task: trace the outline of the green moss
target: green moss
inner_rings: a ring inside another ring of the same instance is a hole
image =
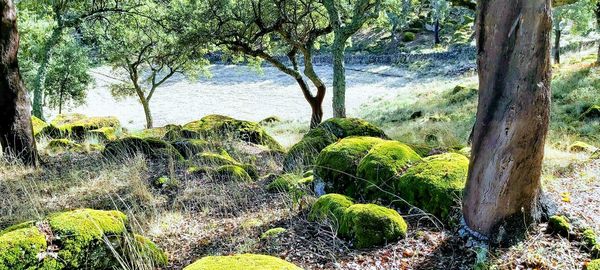
[[[47,245],[45,235],[39,231],[37,227],[29,226],[29,227],[17,229],[0,235],[0,270],[14,270],[41,269],[42,264],[38,258],[38,254],[46,251]],[[56,268],[47,268],[50,269],[58,269]]]
[[[590,157],[590,159],[600,159],[600,150],[598,150],[594,152]]]
[[[598,240],[597,242],[598,237],[595,232],[591,229],[587,229],[582,232],[582,241],[586,247],[587,247],[591,249],[598,244]]]
[[[381,138],[386,139],[388,138],[384,131],[378,127],[364,120],[356,118],[332,118],[325,121],[317,127],[328,131],[333,134],[339,139],[340,139],[352,136],[358,136],[377,137]]]
[[[323,221],[328,220],[335,224],[339,224],[343,217],[345,210],[349,207],[354,204],[352,199],[346,196],[339,194],[327,194],[322,196],[314,203],[308,216],[309,221]]]
[[[205,257],[184,268],[184,270],[300,270],[302,269],[290,263],[275,257],[265,255],[247,254],[239,254],[241,255],[225,256],[213,256]]]
[[[412,205],[446,220],[450,217],[451,212],[454,207],[457,207],[464,188],[467,176],[469,161],[465,156],[454,153],[445,153],[447,154],[436,155],[428,157],[411,167],[399,178],[394,187],[395,193]]]
[[[162,176],[153,181],[153,185],[158,188],[162,188],[167,186],[171,180],[170,179],[168,176]]]
[[[106,146],[103,152],[103,155],[108,158],[119,158],[131,156],[140,153],[145,155],[150,158],[156,158],[160,159],[165,158],[172,158],[176,160],[184,160],[183,156],[170,144],[162,140],[151,138],[128,137],[109,142]]]
[[[407,225],[404,220],[395,210],[373,204],[356,204],[347,208],[344,213],[339,232],[344,235],[353,239],[354,246],[358,248],[366,248],[384,244],[405,237],[407,232]]]
[[[45,128],[49,125],[48,124],[42,120],[34,116],[31,117],[32,123],[34,136],[36,136],[37,137],[43,130]]]
[[[275,116],[271,116],[264,119],[259,122],[260,125],[266,125],[276,123],[278,123],[282,121],[279,117]]]
[[[47,150],[51,153],[60,153],[69,151],[74,152],[82,152],[85,150],[83,146],[68,139],[53,139],[48,142],[46,149]]]
[[[566,217],[558,215],[555,215],[550,217],[548,222],[548,226],[551,232],[563,235],[568,235],[571,229],[571,225],[569,221]]]
[[[119,138],[117,134],[118,132],[117,128],[113,127],[105,127],[97,129],[91,130],[87,132],[87,136],[89,136],[97,138],[102,141],[113,141]]]
[[[223,179],[236,182],[251,182],[252,180],[251,176],[248,173],[243,167],[236,165],[225,165],[220,167],[215,171],[214,175],[216,178]]]
[[[383,139],[372,137],[349,137],[342,140],[323,149],[317,158],[316,163],[315,174],[318,178],[323,180],[325,184],[325,191],[328,193],[339,193],[354,197],[356,196],[361,184],[359,180],[355,177],[360,160],[376,145],[383,142]]]
[[[303,177],[309,177],[314,175],[314,174],[313,170],[309,170],[305,172],[304,171]]]
[[[316,128],[305,134],[302,140],[290,148],[284,160],[284,170],[288,172],[304,170],[306,168],[311,168],[315,163],[317,157],[322,149],[337,141],[337,137],[333,134],[321,128]]]
[[[193,157],[193,161],[196,163],[208,166],[213,166],[236,165],[242,165],[229,155],[226,151],[222,151],[220,154],[209,152],[205,152],[197,154]]]
[[[134,233],[134,240],[133,245],[130,246],[128,253],[133,255],[136,259],[144,261],[148,261],[153,262],[153,266],[158,267],[162,267],[168,265],[168,259],[166,253],[158,247],[152,241],[145,237]]]
[[[118,211],[103,211],[88,209],[81,209],[73,211],[56,214],[49,217],[48,222],[57,240],[58,244],[61,248],[58,253],[59,261],[63,262],[68,268],[73,268],[88,267],[94,269],[107,269],[116,264],[114,256],[108,244],[104,240],[106,236],[113,248],[118,248],[126,231],[127,221],[127,217],[122,213]]]
[[[269,239],[277,237],[288,230],[284,229],[286,228],[277,227],[279,228],[274,228],[270,229],[265,232],[261,234],[260,238],[263,239]]]
[[[120,128],[120,123],[118,119],[114,117],[86,117],[85,115],[77,114],[67,114],[63,115],[58,115],[42,132],[46,135],[55,138],[73,137],[82,140],[88,131],[100,129],[106,127]]]
[[[360,195],[369,200],[375,200],[387,196],[382,190],[393,192],[393,183],[401,173],[414,163],[422,159],[416,152],[406,145],[402,143],[394,141],[385,141],[374,146],[360,162],[357,171],[357,175],[360,179],[359,183],[360,187]]]
[[[183,126],[183,128],[189,130],[197,132],[206,137],[227,138],[233,138],[252,143],[266,146],[273,150],[283,150],[281,146],[274,138],[267,134],[263,127],[257,123],[239,120],[230,117],[219,115],[209,115],[200,120],[189,123]]]
[[[242,167],[245,171],[246,171],[251,178],[251,179],[255,181],[259,179],[260,177],[258,170],[258,169],[255,165],[251,164],[243,164],[238,166]]]
[[[215,170],[210,167],[206,166],[192,166],[187,169],[187,173],[190,174],[197,175],[201,175],[211,173],[215,172],[213,171]]]
[[[207,141],[200,139],[184,139],[182,140],[178,140],[171,143],[175,149],[177,149],[185,159],[188,159],[199,153],[201,153],[207,149],[209,145]]]
[[[578,141],[576,141],[568,147],[568,151],[573,152],[585,152],[592,153],[596,151],[598,149],[597,148],[584,142]]]
[[[404,32],[402,36],[402,41],[405,42],[410,42],[415,40],[416,38],[416,37],[415,33],[409,32]]]
[[[595,259],[597,260],[592,260],[592,261],[588,263],[585,269],[588,270],[600,270],[600,259]]]
[[[477,97],[478,91],[478,89],[474,88],[469,88],[464,86],[458,85],[452,90],[451,91],[444,94],[444,98],[447,100],[448,104],[455,104],[462,103],[469,100],[473,100]]]

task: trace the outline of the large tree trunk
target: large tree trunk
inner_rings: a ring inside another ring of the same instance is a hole
[[[44,54],[41,60],[40,67],[38,68],[33,87],[34,96],[33,101],[33,115],[41,119],[44,119],[43,106],[45,83],[49,67],[49,63],[53,53],[54,48],[58,43],[62,35],[62,27],[56,27],[53,31],[51,37],[46,42],[44,49]]]
[[[597,23],[596,28],[597,26],[597,32],[600,33],[600,1],[598,1],[595,11]],[[600,42],[598,42],[598,49],[597,60],[597,64],[599,64],[600,66]]]
[[[334,117],[339,118],[346,118],[345,97],[346,88],[345,73],[345,62],[344,58],[345,52],[345,45],[346,39],[343,38],[341,34],[336,33],[336,37],[334,41],[333,48],[333,109]]]
[[[15,6],[12,0],[0,0],[1,17],[0,34],[0,140],[0,144],[4,155],[17,157],[22,160],[25,164],[37,166],[37,154],[35,142],[33,134],[30,110],[30,102],[20,74],[17,56],[18,55],[19,37],[17,26],[17,19]]]
[[[559,29],[555,29],[554,32],[555,34],[554,39],[555,37],[554,48],[554,63],[556,64],[560,64],[560,42],[562,31]]]
[[[494,236],[500,226],[506,229],[520,227],[539,218],[541,214],[539,200],[541,193],[540,179],[545,140],[549,122],[550,90],[550,34],[552,29],[550,0],[478,0],[479,11],[477,24],[478,37],[479,99],[468,178],[463,200],[463,212],[466,225],[472,230],[484,236]]]

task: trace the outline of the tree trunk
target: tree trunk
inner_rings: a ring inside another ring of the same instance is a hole
[[[596,4],[596,8],[595,11],[597,23],[596,28],[597,26],[597,32],[600,33],[600,1]],[[597,61],[596,61],[599,66],[600,64],[600,43],[599,41],[598,48]]]
[[[54,48],[59,41],[62,35],[62,27],[58,26],[53,31],[51,36],[44,46],[44,54],[40,63],[40,67],[38,68],[34,83],[33,114],[37,117],[41,119],[45,119],[43,113],[43,100],[46,77],[48,72],[50,59],[51,59]]]
[[[150,100],[140,100],[143,106],[145,116],[146,120],[146,128],[149,129],[153,128],[153,121],[149,105]]]
[[[465,222],[469,229],[487,237],[494,236],[494,232],[501,232],[500,226],[505,229],[521,228],[528,223],[539,219],[541,215],[539,199],[541,195],[540,180],[545,138],[548,130],[549,118],[551,69],[550,70],[550,34],[552,30],[550,0],[478,0],[479,12],[477,22],[478,39],[479,99],[469,172],[463,200],[463,213]]]
[[[336,33],[336,37],[334,41],[333,48],[333,107],[334,117],[339,118],[346,118],[345,97],[346,88],[345,75],[345,59],[344,61],[345,53],[345,45],[346,39],[340,36],[343,34]]]
[[[18,158],[28,165],[37,165],[38,157],[33,133],[30,110],[30,102],[20,74],[17,56],[18,55],[19,37],[17,26],[17,19],[15,6],[12,0],[0,0],[1,17],[0,32],[0,144],[2,148],[2,153],[6,156],[13,156]]]
[[[434,28],[434,31],[435,45],[437,45],[441,43],[440,36],[440,24],[439,20],[436,20]]]
[[[560,29],[556,29],[554,30],[555,34],[554,51],[554,63],[556,64],[560,64],[560,41],[562,32]]]

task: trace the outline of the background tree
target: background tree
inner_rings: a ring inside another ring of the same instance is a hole
[[[561,3],[555,3],[559,6],[554,6],[553,13],[554,51],[554,63],[560,63],[560,48],[561,38],[565,30],[568,30],[570,34],[583,36],[588,34],[594,30],[593,22],[595,18],[593,10],[596,6],[597,0],[580,0]]]
[[[322,121],[323,113],[322,104],[325,97],[326,87],[320,77],[316,74],[313,64],[313,55],[323,41],[324,36],[332,32],[332,28],[329,24],[326,11],[319,1],[273,0],[240,0],[236,1],[222,0],[211,0],[207,1],[193,1],[177,9],[183,13],[176,16],[182,19],[182,28],[187,28],[189,34],[187,43],[202,43],[208,41],[221,48],[226,55],[236,56],[243,55],[255,60],[266,61],[284,73],[292,77],[299,85],[304,97],[311,106],[312,113],[310,126],[315,127]],[[301,74],[298,58],[302,58],[303,70]],[[316,89],[314,95],[309,86],[309,80]],[[277,57],[284,54],[288,60]]]
[[[444,0],[430,0],[431,8],[431,15],[433,26],[434,38],[434,42],[436,46],[441,43],[440,33],[441,29],[441,25],[447,17],[450,7],[449,1]]]
[[[83,0],[79,1],[65,0],[23,0],[19,2],[19,9],[27,12],[34,13],[43,18],[48,18],[50,13],[52,23],[50,35],[45,38],[39,51],[37,71],[33,83],[33,114],[39,118],[44,119],[43,111],[44,89],[50,61],[54,52],[55,47],[58,45],[67,30],[80,27],[82,22],[94,20],[107,14],[118,12],[126,12],[137,5],[135,0]]]
[[[473,230],[485,236],[491,236],[503,223],[508,223],[505,229],[522,228],[524,224],[539,218],[541,187],[540,180],[545,138],[548,130],[549,118],[551,69],[550,69],[551,0],[478,0],[477,36],[479,82],[479,98],[468,177],[463,200],[463,212],[466,225]]]
[[[17,16],[15,6],[12,0],[0,0],[0,10],[1,14],[0,29],[0,143],[3,155],[9,155],[19,157],[25,164],[32,165],[37,165],[37,153],[35,141],[33,137],[33,133],[30,110],[30,102],[20,74],[18,61],[19,39],[19,35],[17,27]]]
[[[93,83],[93,79],[88,72],[90,67],[89,51],[73,38],[68,38],[70,39],[62,43],[57,47],[53,58],[49,64],[49,69],[45,83],[45,87],[46,93],[44,97],[44,105],[54,109],[58,109],[60,115],[65,104],[82,105],[85,101],[88,87]]]
[[[333,107],[334,117],[342,118],[346,117],[345,98],[346,87],[345,74],[345,54],[346,44],[349,38],[362,28],[368,20],[377,18],[381,11],[383,0],[360,0],[354,1],[332,0],[322,0],[328,14],[330,23],[333,29],[334,39],[332,46],[333,68]]]
[[[153,128],[153,120],[150,108],[150,103],[157,89],[178,73],[196,79],[201,69],[207,63],[202,57],[204,53],[195,48],[186,47],[180,42],[176,32],[172,30],[169,20],[165,20],[167,8],[164,4],[147,1],[144,6],[138,7],[140,14],[153,14],[150,16],[144,16],[128,13],[114,13],[108,16],[105,21],[98,21],[94,26],[101,53],[121,78],[121,82],[111,86],[111,93],[118,98],[136,96],[142,105],[146,120],[146,128]]]

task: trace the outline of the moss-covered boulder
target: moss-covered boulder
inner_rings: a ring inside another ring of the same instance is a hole
[[[137,154],[143,154],[150,158],[171,158],[175,160],[184,160],[183,156],[179,152],[179,151],[170,144],[164,141],[158,139],[150,138],[128,137],[109,142],[104,148],[103,155],[108,158],[119,158],[128,157]]]
[[[450,91],[444,94],[444,97],[448,104],[456,104],[461,103],[468,100],[476,98],[478,93],[478,89],[474,88],[465,87],[465,86],[458,85]]]
[[[374,146],[360,162],[357,169],[357,177],[362,180],[357,183],[360,185],[360,195],[368,200],[376,200],[382,198],[387,197],[386,193],[381,191],[393,192],[393,184],[402,173],[411,165],[421,160],[421,157],[410,147],[402,143],[395,141],[385,141]]]
[[[461,195],[465,185],[468,171],[469,159],[462,155],[454,153],[444,153],[446,154],[436,155],[425,158],[420,162],[407,169],[405,173],[400,176],[394,185],[395,193],[410,204],[436,216],[443,219],[448,219],[453,209],[459,205]]]
[[[579,152],[592,153],[599,149],[591,145],[581,141],[577,141],[568,146],[568,151],[573,152]]]
[[[570,221],[564,216],[558,215],[554,215],[549,218],[548,223],[548,228],[550,232],[559,234],[565,236],[569,235],[570,232],[572,228],[571,227]]]
[[[268,125],[281,122],[282,121],[281,118],[280,118],[276,116],[272,116],[265,118],[258,123],[261,125]]]
[[[302,270],[293,264],[272,256],[252,254],[239,254],[241,255],[225,256],[213,256],[205,257],[184,268],[184,270]]]
[[[405,42],[410,42],[415,40],[416,38],[416,37],[415,33],[411,32],[404,32],[402,36],[402,41]]]
[[[266,239],[270,239],[275,238],[284,233],[287,231],[286,229],[281,227],[276,227],[278,228],[273,228],[268,230],[261,234],[260,238],[264,240]]]
[[[206,140],[200,139],[181,139],[171,143],[176,150],[186,159],[190,158],[197,154],[201,153],[207,149],[210,145]]]
[[[385,244],[405,237],[406,235],[408,226],[402,217],[395,210],[373,204],[355,204],[345,209],[339,231],[341,235],[345,235],[352,240],[355,247],[360,248],[366,248]]]
[[[68,139],[53,139],[48,142],[46,149],[49,153],[54,154],[66,152],[75,152],[80,153],[85,151],[85,148],[80,144],[74,142]]]
[[[200,133],[203,137],[210,137],[230,139],[232,138],[241,140],[247,142],[266,146],[273,150],[281,150],[283,149],[279,143],[264,130],[264,128],[257,123],[235,119],[230,117],[219,115],[209,115],[197,121],[191,122],[183,126],[183,128],[189,130]]]
[[[205,152],[199,153],[195,155],[192,159],[195,163],[200,164],[206,166],[215,167],[227,165],[240,165],[242,164],[229,155],[229,153],[225,151],[221,151],[221,153]]]
[[[377,137],[387,139],[387,135],[379,128],[365,120],[353,118],[333,118],[325,121],[316,128],[309,131],[302,139],[302,140],[290,148],[284,160],[284,170],[289,172],[305,170],[307,168],[311,168],[314,164],[319,153],[327,146],[341,139],[352,136],[364,136]]]
[[[51,121],[49,125],[42,130],[43,134],[52,138],[61,138],[72,137],[78,139],[83,139],[88,131],[102,129],[100,128],[111,127],[117,129],[121,127],[119,120],[115,117],[90,117],[80,114],[65,114],[63,115],[59,115]]]
[[[225,165],[216,169],[214,173],[213,177],[220,179],[227,180],[235,182],[251,182],[253,179],[243,167],[238,165]]]
[[[47,123],[40,119],[34,116],[31,117],[32,123],[34,136],[37,137],[48,125]]]
[[[296,174],[288,173],[289,174],[284,174],[277,177],[277,178],[267,185],[266,189],[270,192],[288,192],[300,188],[305,185],[312,183],[314,179],[312,175],[306,176]]]
[[[0,234],[0,269],[5,270],[13,269],[17,270],[34,269],[43,269],[44,262],[39,260],[38,256],[47,250],[46,236],[42,233],[41,233],[37,227],[31,225],[24,228],[16,229]],[[59,269],[57,268],[47,268],[50,269]]]
[[[346,196],[339,194],[327,194],[322,196],[314,203],[308,216],[309,221],[321,222],[327,220],[335,224],[339,225],[343,218],[346,209],[354,204],[353,200]]]
[[[316,177],[324,183],[324,189],[326,193],[339,193],[347,195],[351,197],[355,197],[359,191],[362,184],[360,180],[355,177],[358,166],[363,157],[377,144],[384,142],[383,139],[372,137],[350,137],[341,140],[323,149],[317,158],[314,172]]]
[[[117,140],[119,135],[120,131],[118,128],[112,127],[104,127],[102,128],[96,129],[88,131],[87,132],[87,136],[90,137],[95,138],[100,141],[103,142],[112,141]]]
[[[88,209],[81,209],[54,214],[45,219],[38,222],[24,223],[0,234],[0,269],[44,269],[48,270],[71,269],[97,269],[104,270],[120,268],[121,263],[141,262],[150,267],[161,267],[167,265],[167,258],[163,251],[148,239],[132,233],[126,216],[118,211],[104,211]],[[48,242],[52,243],[52,249],[48,250]]]

